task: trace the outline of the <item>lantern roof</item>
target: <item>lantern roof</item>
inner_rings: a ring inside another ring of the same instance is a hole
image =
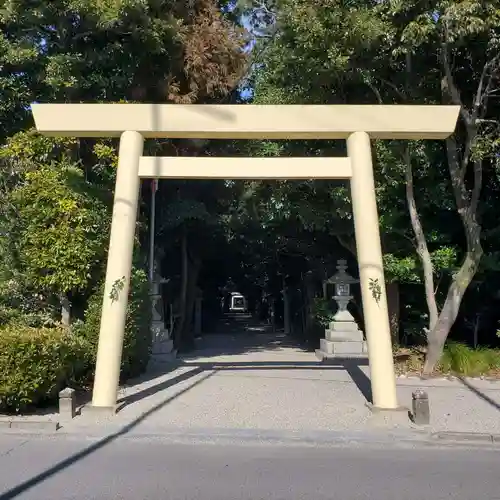
[[[337,272],[325,282],[329,284],[354,284],[360,282],[347,273],[347,261],[343,259],[337,260]]]

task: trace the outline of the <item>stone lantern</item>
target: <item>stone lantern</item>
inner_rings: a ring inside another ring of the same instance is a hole
[[[359,282],[347,273],[347,260],[337,260],[337,273],[327,280],[327,284],[334,284],[334,294],[333,298],[336,302],[338,307],[332,322],[329,324],[329,328],[325,332],[325,338],[320,340],[320,348],[317,352],[318,357],[321,359],[336,357],[344,358],[349,357],[366,357],[367,353],[367,347],[363,337],[363,333],[359,328],[353,317],[347,308],[349,303],[353,297],[351,294],[351,285]]]
[[[359,282],[347,273],[347,260],[337,260],[337,273],[326,282],[330,284],[334,284],[334,288],[335,294],[332,298],[337,302],[338,309],[333,319],[336,322],[347,322],[354,321],[354,319],[348,310],[347,307],[352,298],[350,287],[353,283],[354,284]]]

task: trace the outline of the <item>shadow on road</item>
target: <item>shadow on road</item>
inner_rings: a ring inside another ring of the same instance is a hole
[[[133,382],[132,386],[159,378],[175,369],[190,367],[191,371],[183,373],[171,379],[163,381],[120,399],[121,409],[161,391],[197,374],[208,371],[298,370],[335,370],[347,372],[367,402],[372,402],[371,382],[361,367],[369,365],[367,358],[337,358],[323,362],[316,360],[306,361],[281,359],[273,357],[270,361],[256,361],[234,360],[222,361],[209,359],[224,356],[239,356],[254,353],[280,353],[289,354],[291,348],[298,353],[310,353],[310,349],[306,348],[294,339],[282,332],[270,332],[270,327],[250,315],[244,314],[225,314],[219,323],[217,333],[207,334],[197,340],[197,349],[164,366],[163,370],[151,371]]]
[[[30,479],[14,487],[0,495],[0,500],[8,500],[13,499],[44,481],[48,479],[105,446],[120,437],[125,435],[151,415],[158,411],[169,403],[203,382],[215,374],[215,372],[211,372],[171,397],[163,401],[115,433],[111,434],[77,453],[61,461]]]
[[[458,377],[461,383],[477,396],[481,399],[489,404],[498,410],[500,410],[500,404],[491,398],[474,386],[468,381],[463,377]]]
[[[201,374],[200,378],[187,387],[159,403],[116,432],[104,438],[7,491],[0,495],[0,500],[8,500],[13,499],[102,448],[118,438],[127,434],[150,416],[217,373],[222,371],[257,370],[346,370],[367,401],[371,402],[371,393],[370,380],[360,367],[367,365],[367,360],[339,359],[324,364],[319,361],[226,361],[205,361],[209,357],[263,351],[271,351],[289,348],[306,351],[294,341],[282,333],[270,333],[267,326],[262,327],[247,318],[231,318],[227,325],[228,333],[221,335],[210,335],[200,340],[200,349],[193,353],[166,365],[161,369],[153,370],[132,382],[128,387],[156,379],[176,369],[184,367],[190,369],[171,378],[119,399],[120,410],[154,394]],[[241,334],[231,333],[235,324],[241,326],[243,322],[246,326]]]
[[[239,361],[231,362],[214,362],[206,361],[183,363],[176,364],[176,368],[182,366],[193,368],[188,372],[183,373],[172,379],[167,380],[120,399],[118,403],[122,403],[122,408],[139,401],[176,384],[186,379],[206,371],[213,371],[220,372],[227,371],[282,370],[286,371],[293,370],[345,370],[349,375],[364,397],[368,402],[372,402],[371,383],[369,378],[360,367],[368,365],[368,360],[362,359],[357,360],[350,358],[338,358],[333,361],[331,361],[326,364],[320,362],[308,361],[255,361],[243,362]],[[162,376],[158,372],[157,377]]]

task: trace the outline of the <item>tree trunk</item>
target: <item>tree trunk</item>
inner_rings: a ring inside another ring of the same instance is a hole
[[[395,346],[399,345],[399,330],[400,308],[400,300],[399,283],[395,282],[386,283],[386,289],[387,299],[389,318],[391,333],[392,342]]]
[[[310,332],[313,322],[312,307],[314,299],[314,285],[312,281],[312,274],[309,270],[304,277],[305,299],[306,299],[305,308],[306,313],[305,318],[305,327],[306,333],[309,337]]]
[[[71,303],[67,295],[64,294],[60,296],[61,312],[61,322],[64,327],[69,327],[71,323]]]
[[[477,271],[482,254],[481,246],[477,251],[468,253],[460,269],[454,278],[450,287],[444,304],[434,328],[430,330],[427,337],[428,349],[423,371],[424,374],[428,375],[432,373],[441,358],[446,340],[452,327],[456,320],[464,295],[474,276]]]
[[[186,297],[183,328],[181,332],[180,345],[181,350],[186,351],[191,351],[194,347],[194,325],[193,321],[194,317],[194,309],[196,297],[196,287],[201,266],[199,261],[192,262],[188,257],[188,267],[187,276]]]
[[[181,248],[181,286],[179,306],[179,321],[173,335],[175,346],[180,349],[182,341],[182,333],[184,330],[184,326],[186,318],[186,307],[188,283],[188,261],[187,238],[187,228],[183,227],[182,231]]]
[[[409,147],[405,146],[404,156],[406,164],[405,178],[406,182],[406,196],[411,222],[417,245],[417,253],[420,259],[423,269],[424,285],[426,301],[429,314],[429,332],[434,328],[438,319],[438,309],[435,297],[434,281],[433,266],[430,253],[427,246],[425,236],[416,205],[414,190],[412,165]]]
[[[284,327],[284,333],[287,335],[291,333],[290,324],[290,301],[287,287],[284,278],[283,280],[283,305]]]

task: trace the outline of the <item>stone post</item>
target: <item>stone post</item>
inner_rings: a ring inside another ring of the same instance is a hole
[[[126,131],[121,134],[110,237],[105,285],[93,393],[92,406],[113,409],[116,404],[121,362],[124,332],[132,262],[140,182],[139,175],[139,164],[143,151],[143,137],[139,132]]]
[[[430,409],[428,395],[426,392],[420,389],[418,389],[412,393],[412,421],[417,425],[430,425]]]
[[[66,419],[73,419],[76,414],[76,394],[74,389],[68,387],[59,392],[59,414],[61,418]]]
[[[384,275],[373,169],[370,136],[364,132],[357,132],[350,135],[347,141],[347,148],[352,167],[351,192],[360,280],[366,336],[367,340],[373,401],[374,408],[383,409],[398,409],[394,365]]]

